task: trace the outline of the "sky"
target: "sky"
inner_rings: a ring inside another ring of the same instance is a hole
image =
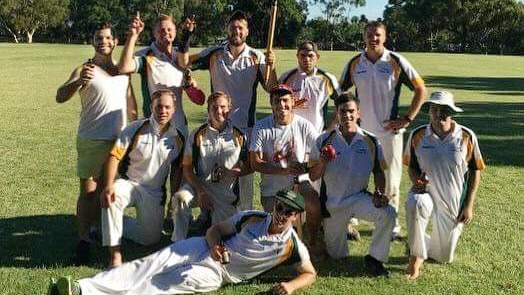
[[[354,16],[359,16],[364,13],[369,20],[375,20],[380,17],[381,17],[385,6],[388,2],[388,0],[366,0],[366,6],[357,8],[352,7],[351,11],[349,13],[349,17]],[[313,6],[309,5],[309,10],[308,19],[312,19],[318,16],[322,16],[322,9],[319,5]]]

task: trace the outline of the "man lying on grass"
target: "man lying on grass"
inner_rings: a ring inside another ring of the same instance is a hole
[[[257,211],[246,211],[236,214],[226,221],[213,225],[207,232],[205,237],[195,237],[175,243],[144,258],[125,263],[121,266],[78,281],[72,281],[70,277],[63,277],[56,281],[52,279],[47,295],[81,295],[113,294],[126,295],[175,294],[213,291],[228,283],[236,283],[253,278],[283,263],[293,264],[299,274],[292,280],[275,284],[272,291],[278,294],[292,294],[295,290],[309,286],[315,281],[316,272],[310,260],[308,250],[299,239],[291,224],[304,209],[304,200],[302,196],[290,190],[282,190],[277,193],[274,200],[272,213]]]

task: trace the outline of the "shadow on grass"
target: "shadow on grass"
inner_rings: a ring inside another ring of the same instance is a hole
[[[461,102],[459,98],[458,106],[464,109],[464,113],[459,114],[455,116],[456,121],[460,124],[472,129],[478,137],[481,151],[487,165],[499,165],[524,167],[524,153],[521,147],[524,146],[524,102]],[[427,112],[423,107],[421,112],[405,134],[405,142],[410,131],[415,127],[428,123],[429,119]],[[521,86],[511,86],[515,88],[520,87],[523,91],[518,93],[524,95],[524,79],[510,78],[492,78],[493,80],[498,79],[502,79],[502,84],[508,84],[522,82]],[[257,112],[257,119],[259,120],[272,112],[269,108],[264,107]],[[502,86],[497,86],[496,82],[491,82],[493,85],[482,86],[491,91],[506,89]],[[407,106],[402,106],[399,114],[405,114],[407,111]],[[467,84],[462,89],[468,89]]]
[[[76,219],[74,215],[37,215],[0,219],[0,267],[18,267],[29,268],[52,267],[62,267],[71,266],[70,261],[76,238]],[[124,260],[128,261],[142,257],[170,244],[169,236],[163,236],[159,245],[145,247],[126,240],[123,243]],[[91,249],[91,261],[87,266],[104,269],[107,265],[108,257],[104,248],[94,243]]]
[[[365,269],[364,260],[364,256],[351,256],[344,258],[335,260],[333,259],[326,259],[314,264],[319,277],[346,277],[350,278],[361,277],[367,277],[369,276]],[[290,280],[294,278],[294,270],[289,266],[281,266],[262,275],[250,281],[253,283],[272,284],[279,281],[286,280]],[[386,266],[391,272],[393,274],[397,272],[403,274],[408,263],[408,257],[390,257],[389,261]]]
[[[521,148],[524,144],[524,102],[460,102],[456,104],[465,110],[462,114],[457,114],[454,118],[458,123],[467,127],[474,131],[478,138],[481,151],[487,165],[503,165],[524,167],[524,153]],[[427,112],[423,109],[412,126],[418,126],[422,124],[426,124],[429,120]]]
[[[482,91],[488,91],[494,95],[508,95],[507,92],[509,92],[513,95],[524,95],[524,78],[512,77],[467,77],[445,76],[425,76],[424,78],[429,86],[434,87],[439,87],[451,89]]]

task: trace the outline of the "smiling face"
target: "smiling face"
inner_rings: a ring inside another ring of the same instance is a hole
[[[386,32],[384,28],[380,27],[373,26],[369,26],[365,31],[363,35],[364,42],[366,46],[366,50],[369,51],[376,52],[374,53],[381,54],[384,50],[384,44],[386,40]]]
[[[240,20],[235,20],[231,21],[228,25],[228,30],[227,34],[229,43],[234,46],[239,46],[243,45],[246,41],[249,34],[249,31],[247,21],[246,21],[242,19],[238,19]]]
[[[175,40],[176,34],[176,27],[172,20],[168,18],[169,19],[164,19],[159,21],[155,26],[154,29],[154,33],[155,41],[158,45],[162,47],[166,47],[171,44]]]
[[[208,106],[208,116],[212,127],[218,129],[224,125],[228,118],[228,115],[230,111],[231,107],[230,101],[224,96],[219,96],[212,102]]]
[[[167,92],[163,92],[159,94],[159,96],[154,98],[151,106],[153,115],[157,123],[161,126],[163,126],[168,123],[171,119],[175,111],[175,106],[174,99],[173,95]]]
[[[337,108],[337,114],[340,125],[346,130],[350,132],[356,132],[358,124],[358,120],[360,117],[360,109],[355,101],[350,101],[339,105]]]
[[[276,122],[281,125],[286,125],[290,123],[293,117],[293,113],[292,111],[294,104],[294,100],[291,94],[279,95],[281,94],[273,94],[271,98],[271,105],[274,117]]]
[[[117,43],[117,41],[113,36],[111,28],[104,28],[102,29],[96,30],[93,36],[93,45],[95,52],[102,55],[106,56],[110,56]]]
[[[318,56],[316,52],[311,50],[306,50],[304,49],[297,52],[297,58],[299,66],[302,70],[309,74],[311,73],[316,65],[318,60]]]
[[[297,218],[299,214],[297,211],[289,207],[277,199],[275,199],[273,204],[272,221],[272,226],[276,228],[280,232],[281,232],[288,228],[292,226],[292,224]]]

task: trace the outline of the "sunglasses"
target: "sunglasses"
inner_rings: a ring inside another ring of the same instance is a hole
[[[287,216],[292,215],[292,213],[296,212],[296,210],[285,205],[282,202],[278,201],[277,201],[274,207],[275,212],[281,215],[283,215]]]

